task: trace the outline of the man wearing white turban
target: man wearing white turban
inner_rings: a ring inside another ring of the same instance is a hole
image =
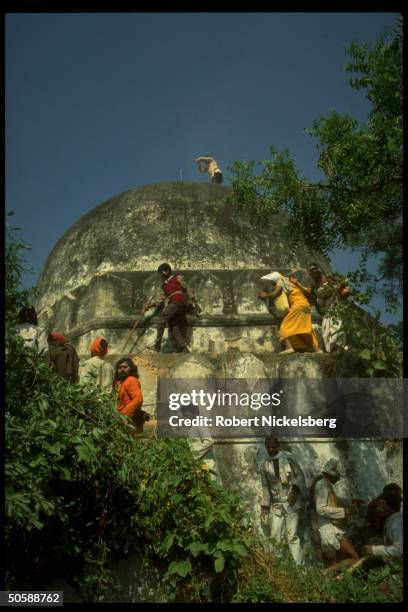
[[[287,278],[278,272],[274,271],[269,274],[262,277],[262,279],[274,282],[275,286],[271,291],[263,290],[258,293],[258,297],[264,299],[269,297],[275,300],[283,294],[287,297],[289,308],[281,322],[280,329],[280,336],[285,348],[280,354],[287,354],[294,353],[295,349],[300,349],[312,352],[316,352],[320,351],[317,337],[312,325],[311,310],[311,305],[304,293]]]
[[[321,474],[314,479],[311,489],[311,501],[317,516],[317,522],[321,545],[321,551],[328,565],[327,571],[335,572],[345,567],[350,567],[359,561],[359,556],[352,544],[345,536],[345,520],[355,513],[354,505],[363,504],[363,500],[355,498],[351,499],[338,497],[333,486],[342,478],[338,463],[333,457],[324,463]]]

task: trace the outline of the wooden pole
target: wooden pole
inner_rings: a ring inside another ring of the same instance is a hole
[[[145,310],[151,305],[155,298],[155,293],[150,299],[146,305],[142,309],[142,311],[139,317],[136,321],[128,335],[128,336],[123,347],[120,353],[124,353],[125,349],[129,342],[129,341],[144,315]]]

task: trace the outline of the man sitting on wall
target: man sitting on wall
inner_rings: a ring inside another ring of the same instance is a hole
[[[355,511],[354,506],[365,502],[356,498],[351,499],[338,497],[333,486],[341,477],[339,466],[335,459],[329,459],[323,466],[322,473],[315,478],[312,484],[310,497],[317,516],[317,524],[320,537],[322,555],[326,564],[328,572],[336,572],[345,567],[350,567],[359,561],[359,556],[353,545],[345,536],[345,522]]]

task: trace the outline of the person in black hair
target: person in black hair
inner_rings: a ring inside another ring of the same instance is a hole
[[[149,419],[149,414],[142,410],[143,396],[137,366],[130,357],[122,357],[116,362],[113,386],[116,394],[117,409],[121,414],[130,418],[135,426],[135,435],[143,433],[144,422]]]
[[[157,269],[162,281],[163,294],[159,301],[149,305],[148,309],[163,304],[164,306],[159,315],[157,323],[157,334],[155,343],[153,349],[160,353],[162,339],[166,325],[168,325],[170,339],[176,344],[177,352],[189,352],[186,341],[187,327],[187,322],[186,315],[188,298],[193,299],[193,297],[189,291],[180,275],[175,275],[168,263],[163,263]]]
[[[383,489],[382,493],[374,499],[368,505],[367,510],[363,525],[364,541],[369,544],[382,543],[384,535],[384,527],[386,519],[388,515],[388,510],[387,505],[394,512],[399,512],[401,508],[402,498],[402,489],[397,483],[388,483]]]
[[[26,347],[30,348],[42,355],[48,348],[47,336],[43,329],[38,326],[37,313],[34,307],[35,306],[27,305],[20,309],[18,316],[18,324],[16,328],[17,333],[23,338]]]

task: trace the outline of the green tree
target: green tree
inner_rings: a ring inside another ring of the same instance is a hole
[[[255,219],[285,212],[289,217],[288,238],[304,235],[326,255],[335,248],[345,246],[360,249],[362,256],[361,266],[365,271],[367,259],[373,256],[379,261],[376,275],[365,274],[366,286],[383,293],[390,311],[399,303],[402,275],[402,63],[402,19],[398,18],[393,29],[386,29],[373,46],[352,43],[348,50],[350,60],[345,67],[346,72],[354,74],[350,79],[351,88],[363,91],[371,106],[367,121],[359,124],[356,119],[333,111],[328,115],[316,119],[306,133],[317,140],[317,165],[322,177],[318,182],[313,182],[301,177],[288,150],[278,151],[273,145],[270,150],[271,159],[259,162],[260,172],[255,173],[255,162],[234,162],[231,169],[234,201],[241,210],[248,210]]]
[[[17,237],[16,233],[20,228],[11,225],[10,221],[15,212],[11,211],[7,213],[5,240],[5,308],[6,330],[16,323],[19,310],[33,299],[36,292],[32,289],[23,289],[21,286],[21,278],[24,271],[31,271],[26,268],[24,255],[26,250],[30,250],[30,247]]]

